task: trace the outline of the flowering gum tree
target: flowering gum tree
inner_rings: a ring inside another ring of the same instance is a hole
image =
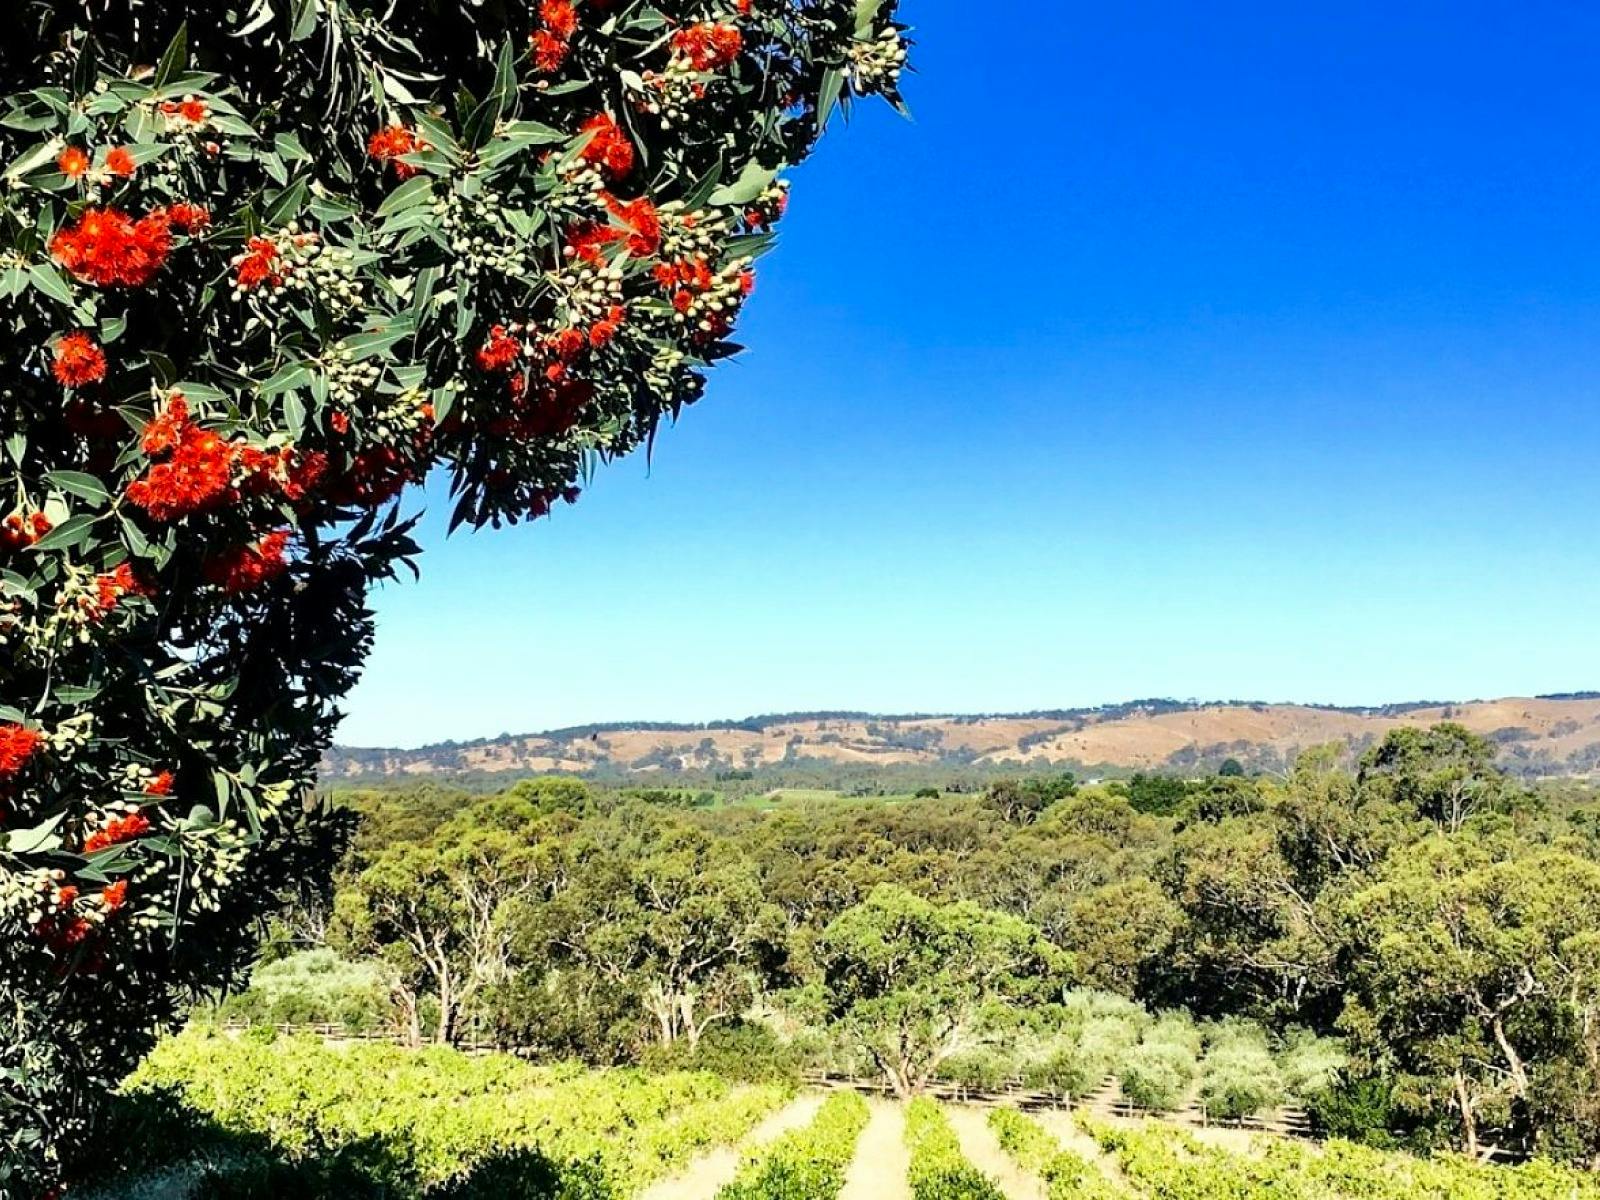
[[[280,888],[325,861],[324,825],[303,798],[373,634],[366,589],[408,566],[417,549],[397,508],[403,490],[438,467],[453,482],[454,526],[514,523],[572,501],[587,470],[644,442],[702,392],[705,368],[736,350],[728,339],[788,196],[780,172],[806,157],[833,110],[872,93],[895,102],[905,46],[889,0],[16,0],[0,48],[8,94],[0,121],[0,739],[0,1191],[48,1188],[93,1121],[96,1097],[198,993],[224,982],[248,960],[254,928]]]

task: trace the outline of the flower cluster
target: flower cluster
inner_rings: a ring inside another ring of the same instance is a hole
[[[64,387],[80,388],[105,380],[107,371],[107,360],[104,351],[89,333],[74,332],[63,336],[56,344],[54,354],[53,375]]]
[[[126,905],[129,887],[127,879],[120,879],[104,888],[100,893],[101,903],[108,916],[120,910]]]
[[[56,158],[57,169],[69,180],[75,183],[87,181],[102,184],[108,184],[133,177],[139,168],[132,152],[125,146],[111,146],[99,158],[98,166],[87,150],[75,145],[67,145]]]
[[[164,101],[160,105],[160,112],[174,130],[181,132],[193,132],[205,128],[210,118],[210,107],[205,101],[194,95],[188,95],[179,100]]]
[[[712,72],[726,67],[738,58],[743,49],[743,37],[739,29],[730,25],[703,21],[678,31],[672,37],[672,48],[675,57],[682,57],[695,72]]]
[[[277,241],[266,237],[253,237],[248,243],[244,252],[233,261],[236,292],[251,291],[268,285],[279,288],[284,282],[284,255]]]
[[[293,224],[283,230],[249,239],[243,251],[231,260],[234,277],[234,299],[253,297],[259,302],[276,300],[275,294],[283,289],[314,295],[332,305],[353,306],[361,303],[363,287],[356,270],[354,256],[350,251],[326,246],[319,235]]]
[[[787,214],[790,186],[788,180],[778,180],[762,192],[747,208],[744,215],[746,224],[753,232],[772,228]]]
[[[897,29],[888,26],[876,38],[857,40],[851,47],[848,74],[854,86],[863,94],[895,94],[898,90],[901,75],[908,60],[908,51],[903,37]]]
[[[539,12],[541,27],[531,35],[531,48],[536,70],[542,74],[552,74],[561,69],[570,52],[572,40],[578,28],[577,10],[571,0],[543,0]]]
[[[222,552],[205,564],[206,579],[231,594],[248,592],[281,575],[289,568],[284,554],[292,535],[288,530],[278,530],[267,535],[255,544],[233,547]]]
[[[661,263],[654,270],[656,281],[669,297],[678,321],[691,329],[692,340],[703,342],[723,337],[729,332],[740,307],[753,290],[755,281],[750,259],[740,259],[715,270],[703,256],[690,259]]]
[[[83,854],[92,855],[143,837],[151,831],[151,822],[142,812],[134,811],[125,815],[109,817],[88,835],[83,844]]]
[[[179,202],[168,206],[164,211],[169,222],[172,227],[189,236],[194,237],[202,234],[209,228],[211,221],[210,211],[206,207],[185,202]]]
[[[490,331],[489,338],[476,354],[476,362],[480,370],[488,374],[509,374],[523,356],[523,344],[502,325],[494,325]]]
[[[71,955],[93,935],[94,925],[75,911],[80,893],[75,886],[50,884],[45,889],[44,909],[33,923],[35,936],[47,945],[57,954],[64,957]],[[85,973],[94,973],[99,964],[91,964]]]
[[[599,113],[589,118],[580,126],[579,133],[588,138],[580,154],[583,161],[599,168],[613,181],[624,180],[633,173],[636,161],[635,147],[627,134],[608,113]]]
[[[433,402],[413,390],[390,397],[372,396],[373,403],[360,414],[360,426],[366,434],[365,445],[349,455],[338,469],[329,469],[322,490],[327,498],[340,504],[372,509],[397,497],[407,485],[422,481],[432,456],[435,427]],[[354,426],[348,413],[334,409],[329,422],[341,442],[353,440]]]
[[[609,219],[579,222],[568,230],[564,256],[595,267],[608,267],[608,250],[614,246],[622,246],[630,258],[651,259],[660,251],[662,240],[662,225],[659,212],[647,196],[626,203],[604,192],[602,197]]]
[[[671,54],[663,71],[648,70],[641,77],[648,91],[638,104],[642,110],[660,118],[666,128],[691,119],[690,107],[706,98],[712,78],[736,62],[744,50],[744,35],[737,26],[718,22],[699,22],[676,31],[670,40]]]
[[[404,181],[414,177],[419,172],[417,167],[404,161],[406,156],[419,153],[426,148],[426,144],[413,128],[400,124],[394,124],[379,130],[372,134],[368,142],[367,151],[370,157],[391,166],[398,180]]]
[[[227,438],[192,421],[186,399],[175,392],[145,427],[140,446],[146,455],[161,458],[141,477],[130,482],[126,490],[127,500],[145,510],[154,521],[169,522],[238,502],[245,495],[275,495],[294,501],[302,500],[321,477],[326,460],[318,454],[300,455],[291,447],[267,450]]]
[[[157,521],[171,521],[220,506],[231,497],[237,448],[214,432],[188,421],[186,404],[180,395],[169,400],[166,411],[147,426],[142,448],[151,455],[166,454],[166,461],[153,465],[145,475],[127,485],[127,498]]]
[[[98,620],[114,609],[124,596],[138,596],[147,597],[153,594],[153,588],[140,581],[131,564],[123,563],[111,571],[95,577],[95,592],[92,613],[93,617]]]
[[[87,151],[80,147],[69,145],[61,151],[56,160],[58,168],[64,176],[73,181],[82,179],[89,171],[92,161]]]
[[[53,525],[49,517],[40,510],[27,514],[11,513],[0,524],[0,549],[14,551],[34,544],[52,529]]]
[[[0,782],[23,771],[45,740],[42,734],[17,724],[0,724]]]
[[[88,641],[91,630],[103,624],[129,598],[149,598],[155,594],[155,588],[141,579],[133,564],[125,562],[108,571],[96,573],[73,567],[63,584],[52,619],[58,628],[66,630],[67,635],[81,641]]]
[[[165,264],[173,248],[171,220],[165,211],[157,210],[137,219],[115,208],[90,208],[71,225],[58,231],[49,245],[54,258],[78,279],[101,288],[147,286]]]

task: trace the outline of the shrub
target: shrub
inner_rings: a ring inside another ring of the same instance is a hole
[[[1118,1171],[1137,1194],[1179,1200],[1239,1200],[1264,1196],[1280,1200],[1325,1200],[1330,1197],[1360,1197],[1364,1200],[1413,1200],[1418,1197],[1457,1200],[1591,1200],[1599,1194],[1592,1172],[1569,1170],[1541,1160],[1514,1167],[1488,1166],[1454,1154],[1431,1159],[1379,1151],[1338,1140],[1316,1147],[1290,1139],[1277,1139],[1249,1154],[1234,1154],[1204,1144],[1172,1126],[1149,1123],[1137,1128],[1114,1128],[1084,1121],[1084,1127],[1114,1159]]]
[[[1336,1084],[1350,1061],[1343,1044],[1339,1039],[1318,1037],[1308,1031],[1297,1029],[1289,1031],[1277,1061],[1288,1096],[1306,1103]]]
[[[706,1071],[728,1080],[751,1082],[780,1082],[797,1086],[801,1077],[801,1057],[796,1047],[781,1040],[774,1031],[764,1024],[743,1021],[730,1024],[711,1026],[691,1050],[685,1038],[666,1044],[653,1044],[644,1051],[640,1065],[656,1071]]]
[[[1188,1045],[1148,1039],[1127,1053],[1118,1069],[1118,1077],[1123,1094],[1128,1101],[1138,1107],[1158,1112],[1174,1111],[1182,1106],[1190,1093],[1196,1073],[1197,1061],[1195,1053]]]
[[[340,959],[332,950],[318,949],[295,953],[274,962],[261,965],[253,972],[248,990],[225,1000],[217,1009],[221,1019],[270,1024],[339,1024],[356,1033],[387,1026],[393,1019],[390,975],[382,965],[370,962],[352,963]]]
[[[993,1051],[977,1050],[950,1057],[940,1066],[936,1077],[968,1091],[997,1091],[1005,1085],[1013,1075],[1013,1065],[1009,1057]]]
[[[1134,1031],[1133,1038],[1137,1040],[1138,1032],[1151,1023],[1150,1014],[1138,1002],[1117,994],[1093,989],[1079,988],[1069,991],[1064,997],[1061,1006],[1070,1024],[1083,1026],[1102,1021],[1113,1024],[1130,1026]]]
[[[599,1200],[632,1194],[712,1146],[734,1142],[791,1093],[783,1087],[737,1088],[702,1072],[652,1076],[636,1071],[587,1072],[570,1066],[532,1067],[504,1055],[473,1058],[440,1046],[418,1052],[387,1046],[326,1047],[312,1038],[284,1037],[267,1044],[187,1032],[160,1045],[130,1081],[116,1113],[118,1138],[97,1165],[102,1174],[123,1181],[151,1168],[196,1168],[208,1176],[202,1194],[240,1196],[366,1197],[399,1200],[557,1194]]]
[[[1154,1022],[1145,1032],[1143,1041],[1159,1043],[1183,1047],[1196,1056],[1200,1053],[1205,1043],[1206,1034],[1188,1013],[1180,1011],[1168,1011],[1158,1015]]]
[[[822,1072],[829,1075],[862,1078],[870,1077],[879,1073],[879,1069],[869,1053],[852,1033],[832,1023],[806,1024],[796,1031],[792,1045],[803,1069]]]
[[[1341,1138],[1375,1147],[1388,1148],[1398,1144],[1392,1131],[1401,1124],[1401,1112],[1395,1100],[1392,1081],[1376,1076],[1357,1076],[1342,1071],[1332,1084],[1308,1098],[1307,1106],[1315,1128],[1324,1136]]]
[[[1029,1087],[1057,1093],[1066,1097],[1087,1095],[1099,1089],[1130,1047],[1137,1043],[1137,1035],[1116,1023],[1094,1022],[1076,1035],[1063,1035],[1034,1049],[1022,1071],[1023,1082]]]
[[[50,1185],[64,1150],[85,1145],[98,1091],[122,1074],[188,999],[244,971],[260,921],[288,885],[327,873],[336,832],[309,816],[302,798],[374,635],[367,589],[411,566],[417,548],[397,506],[404,489],[437,468],[451,477],[454,526],[532,520],[573,499],[588,465],[638,447],[703,392],[705,368],[735,351],[728,338],[787,197],[778,172],[804,158],[839,103],[895,90],[905,51],[891,0],[768,0],[715,17],[690,0],[585,5],[413,0],[371,6],[279,0],[224,5],[158,0],[96,4],[17,0],[0,51],[9,88],[0,134],[8,198],[0,210],[1,490],[0,808],[0,1182],[12,1190]]]
[[[1022,1075],[1027,1086],[1075,1097],[1096,1091],[1121,1062],[1127,1052],[1139,1042],[1142,1030],[1150,1025],[1152,1018],[1141,1005],[1115,994],[1078,988],[1065,996],[1062,1004],[1046,1011],[1038,1041],[1026,1055]]]
[[[1234,1119],[1248,1116],[1280,1106],[1285,1097],[1284,1083],[1263,1036],[1255,1038],[1236,1034],[1217,1041],[1210,1046],[1200,1067],[1200,1101],[1207,1114],[1213,1118]]]

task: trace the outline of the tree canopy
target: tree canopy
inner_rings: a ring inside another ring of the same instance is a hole
[[[895,886],[882,884],[861,903],[840,915],[823,932],[820,947],[828,1005],[837,1019],[854,1033],[902,1097],[919,1093],[946,1059],[984,1044],[985,1023],[997,1028],[1012,1005],[1057,999],[1070,975],[1069,959],[1032,926],[1012,915],[981,908],[970,901],[940,905]]]

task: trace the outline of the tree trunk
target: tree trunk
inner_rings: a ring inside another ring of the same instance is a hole
[[[694,1019],[694,997],[688,993],[679,997],[678,1005],[683,1035],[687,1038],[692,1053],[697,1049],[701,1031]]]
[[[914,1098],[917,1093],[910,1070],[902,1065],[891,1069],[888,1073],[892,1089],[896,1097],[903,1101],[908,1101]]]
[[[897,1099],[910,1100],[921,1094],[926,1086],[928,1078],[927,1074],[919,1075],[911,1061],[905,1058],[885,1067],[892,1087]]]
[[[869,1054],[878,1067],[897,1099],[908,1100],[914,1097],[909,1066],[902,1060],[891,1060],[888,1054],[877,1049],[869,1047]]]
[[[1503,1019],[1499,1014],[1492,1018],[1491,1027],[1496,1041],[1507,1062],[1513,1083],[1514,1093],[1519,1099],[1526,1099],[1529,1091],[1530,1081],[1525,1065],[1507,1036]]]
[[[397,985],[394,989],[395,999],[400,1012],[403,1034],[409,1047],[418,1048],[422,1043],[422,1033],[420,1017],[420,1007],[417,995],[407,987]]]
[[[1456,1100],[1462,1119],[1464,1153],[1473,1158],[1478,1156],[1479,1145],[1474,1110],[1464,1074],[1458,1070],[1455,1074],[1455,1084]]]
[[[659,1045],[668,1046],[673,1042],[675,1035],[674,1009],[670,1000],[658,986],[647,994],[644,1002],[647,1011],[657,1019]]]
[[[452,980],[448,971],[442,971],[439,976],[438,993],[439,1012],[435,1039],[438,1045],[449,1045],[453,1043],[455,1033],[456,1011],[456,1000]]]

